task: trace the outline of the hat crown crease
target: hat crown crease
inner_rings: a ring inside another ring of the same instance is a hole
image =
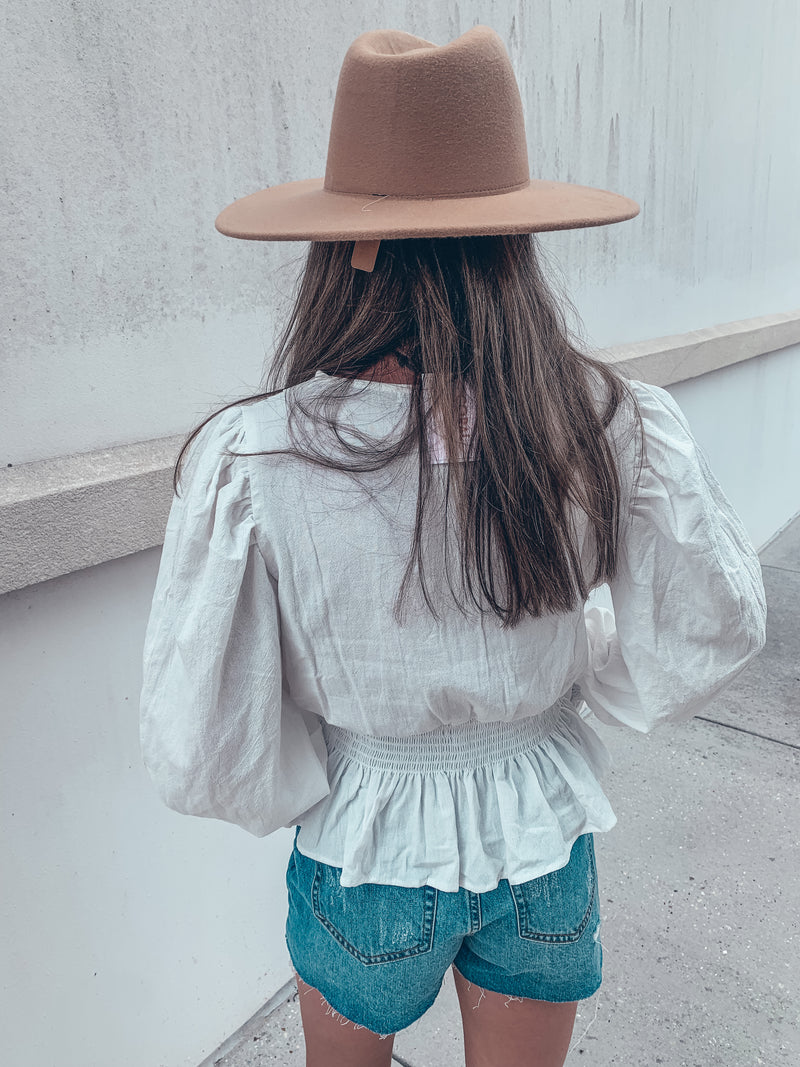
[[[370,31],[357,38],[349,48],[341,68],[332,117],[324,186],[327,192],[406,197],[462,197],[489,195],[525,187],[530,182],[523,107],[511,62],[499,35],[487,27],[477,26],[441,48],[402,31]]]

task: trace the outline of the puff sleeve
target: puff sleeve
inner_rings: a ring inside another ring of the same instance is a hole
[[[206,425],[190,447],[179,494],[173,498],[144,646],[142,690],[140,704],[140,739],[144,763],[164,803],[178,812],[233,822],[259,837],[290,824],[329,792],[326,769],[327,755],[319,718],[293,704],[282,675],[277,581],[268,571],[256,541],[247,457],[227,454],[246,451],[241,407],[224,410]]]
[[[623,493],[628,522],[621,544],[618,573],[610,586],[613,611],[587,601],[584,614],[589,650],[588,668],[578,682],[584,701],[599,720],[610,725],[626,725],[645,734],[662,722],[677,723],[695,716],[738,675],[765,644],[766,601],[759,559],[742,523],[715,478],[678,405],[666,390],[631,380],[642,417],[644,433],[643,467],[638,487],[627,473]]]

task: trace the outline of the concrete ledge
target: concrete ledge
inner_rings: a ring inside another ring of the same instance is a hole
[[[111,448],[100,452],[63,457],[0,470],[0,594],[160,545],[171,500],[172,468],[184,439],[184,435]],[[675,336],[605,349],[602,354],[630,377],[664,387],[800,342],[800,310],[730,323]]]
[[[179,436],[112,448],[101,452],[80,454],[3,469],[0,475],[0,594],[161,544],[171,500],[172,468],[184,438]]]
[[[723,324],[683,334],[609,348],[603,351],[627,376],[650,384],[665,387],[764,354],[778,350],[800,342],[800,310]]]

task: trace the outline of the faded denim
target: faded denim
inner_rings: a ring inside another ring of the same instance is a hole
[[[451,893],[426,886],[415,888],[369,883],[345,888],[340,885],[341,869],[306,857],[294,846],[285,877],[290,898],[285,940],[298,976],[321,993],[332,1009],[350,1021],[380,1034],[391,1034],[412,1024],[432,1006],[451,963],[471,983],[508,996],[559,1002],[580,1000],[594,995],[602,981],[602,946],[599,939],[599,895],[593,836],[590,832],[575,839],[567,866],[516,886],[504,879],[491,892],[475,893],[463,888]]]

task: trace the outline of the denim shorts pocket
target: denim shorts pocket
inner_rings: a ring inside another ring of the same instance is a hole
[[[516,911],[519,936],[524,939],[549,944],[566,943],[578,941],[587,927],[596,903],[597,875],[592,834],[583,834],[573,844],[570,860],[566,866],[525,883],[510,886]]]
[[[369,883],[343,888],[340,883],[340,869],[314,860],[316,869],[312,884],[311,900],[314,914],[339,943],[357,959],[366,964],[389,962],[415,956],[431,950],[433,944],[438,890],[429,886],[414,888]]]

